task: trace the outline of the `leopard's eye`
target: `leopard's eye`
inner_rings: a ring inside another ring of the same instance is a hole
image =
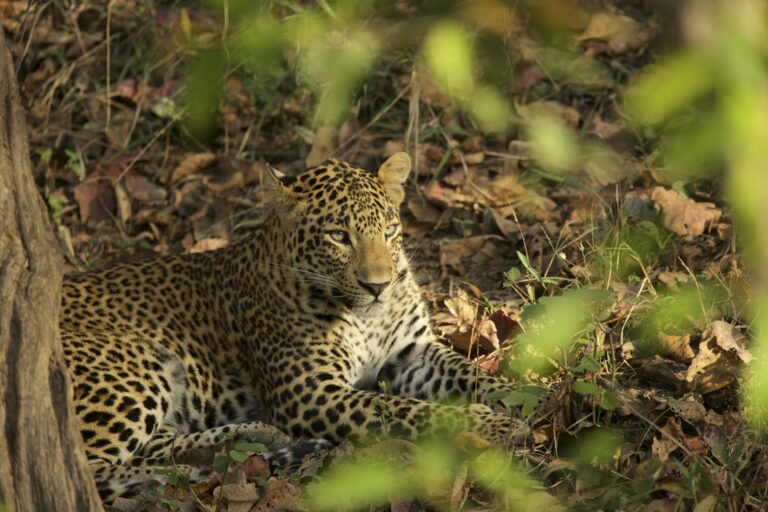
[[[393,237],[397,234],[399,226],[398,224],[389,224],[391,225],[387,226],[384,233],[386,238],[388,239]]]
[[[332,230],[327,233],[333,241],[342,244],[349,244],[350,242],[349,234],[345,231],[341,230]]]

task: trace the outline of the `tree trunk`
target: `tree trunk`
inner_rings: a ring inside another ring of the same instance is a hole
[[[47,217],[45,206],[34,184],[29,156],[26,127],[11,56],[0,27],[0,397],[0,502],[10,511],[76,511],[101,510],[101,503],[87,465],[72,403],[72,388],[64,362],[57,321],[59,308],[62,265],[58,246]]]

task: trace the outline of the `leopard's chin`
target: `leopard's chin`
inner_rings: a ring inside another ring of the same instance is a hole
[[[389,304],[380,300],[374,299],[376,300],[371,301],[366,305],[360,306],[353,308],[356,313],[361,317],[373,317],[380,316],[386,313],[389,309]]]

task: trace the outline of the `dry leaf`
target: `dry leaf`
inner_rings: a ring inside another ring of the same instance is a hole
[[[708,224],[718,220],[722,217],[722,212],[716,208],[713,203],[706,202],[698,203],[674,190],[669,190],[662,187],[654,187],[651,198],[662,210],[662,221],[667,228],[681,236],[691,235],[695,236],[703,234]]]
[[[354,156],[357,152],[357,144],[359,140],[358,136],[360,131],[360,127],[356,116],[350,115],[344,121],[339,129],[338,136],[338,145],[345,150],[346,158],[349,162],[354,160]]]
[[[429,202],[443,209],[450,208],[453,204],[453,200],[448,196],[453,195],[452,190],[441,187],[436,181],[432,181],[425,187],[423,187],[424,196]]]
[[[739,328],[725,321],[718,320],[711,323],[701,336],[705,339],[713,338],[719,347],[726,351],[731,350],[745,363],[749,363],[752,357],[746,348],[747,344],[747,340]]]
[[[167,197],[167,191],[162,187],[156,185],[143,175],[134,172],[131,170],[125,174],[124,180],[126,189],[132,197],[140,201],[155,204],[164,202]]]
[[[654,438],[654,453],[658,455],[663,462],[668,458],[670,453],[679,447],[679,444],[684,444],[688,437],[683,431],[679,419],[673,417],[669,417],[665,425],[660,428],[661,435],[657,438]]]
[[[118,217],[124,226],[130,220],[132,211],[131,200],[124,186],[120,183],[115,183],[114,188],[117,206]]]
[[[130,143],[129,138],[131,134],[134,114],[126,110],[121,110],[112,115],[109,125],[105,130],[105,136],[112,147],[117,148],[125,148]]]
[[[738,376],[738,369],[743,363],[751,361],[751,355],[746,349],[746,340],[737,328],[726,322],[718,321],[711,324],[705,331],[699,344],[699,350],[691,363],[686,374],[686,381],[692,384],[695,389],[704,395],[726,387],[735,382]]]
[[[592,119],[592,123],[589,132],[594,134],[602,140],[607,140],[625,129],[625,124],[623,121],[613,122],[605,121],[596,113]]]
[[[678,283],[684,283],[689,282],[690,276],[681,272],[677,272],[661,271],[657,277],[659,281],[667,286],[670,290],[675,291],[679,291]]]
[[[419,197],[413,197],[408,200],[408,208],[414,216],[417,221],[430,224],[436,224],[440,219],[441,215],[441,211]]]
[[[305,161],[307,167],[312,167],[320,164],[332,156],[334,151],[337,146],[337,140],[338,132],[336,128],[326,126],[322,126],[317,129],[312,140],[312,146],[309,153],[306,158]]]
[[[388,157],[398,152],[406,152],[406,146],[405,142],[401,139],[391,139],[386,142],[384,147],[383,154],[384,157]]]
[[[592,16],[586,29],[577,39],[581,41],[588,40],[600,40],[605,41],[613,52],[618,53],[637,48],[646,43],[653,35],[651,30],[638,22],[626,16],[605,12],[599,12]]]
[[[218,194],[223,194],[231,190],[242,188],[245,184],[245,178],[243,173],[238,171],[224,174],[218,174],[211,176],[205,176],[203,179],[203,184],[212,191]]]
[[[116,92],[117,96],[136,104],[138,103],[144,91],[144,87],[142,83],[133,78],[122,80],[116,87]]]
[[[172,171],[170,183],[173,184],[185,177],[192,174],[198,173],[215,162],[216,156],[212,153],[206,152],[204,153],[199,153],[186,156],[176,168]]]
[[[86,180],[76,186],[73,190],[74,196],[79,208],[82,222],[85,223],[95,224],[112,219],[116,206],[116,200],[114,190],[108,179],[96,177]]]
[[[190,253],[197,253],[210,251],[219,249],[225,247],[229,244],[228,240],[217,238],[205,238],[200,240],[190,247],[188,251]]]
[[[251,512],[281,512],[289,510],[295,510],[299,504],[299,500],[301,492],[299,487],[286,480],[272,477],[267,482],[265,493],[255,506],[251,509]]]
[[[664,462],[668,460],[671,453],[678,448],[677,444],[673,441],[669,439],[664,436],[654,437],[652,444],[652,453],[658,457],[659,457],[660,461]]]
[[[260,496],[255,484],[251,483],[243,484],[225,484],[214,489],[213,494],[217,500],[221,499],[226,500],[228,507],[225,509],[229,512],[249,512],[254,504],[258,501]]]
[[[707,410],[700,399],[700,395],[696,394],[688,394],[683,399],[677,400],[668,400],[667,404],[671,410],[675,412],[675,414],[689,422],[696,423],[704,421],[707,415]]]
[[[684,364],[675,362],[656,355],[648,358],[635,358],[631,360],[632,365],[641,381],[651,386],[663,388],[675,392],[685,387],[685,380],[687,368]]]
[[[690,345],[690,334],[678,335],[669,335],[662,332],[658,332],[656,349],[658,354],[677,362],[686,362],[690,361],[694,358],[695,354]]]
[[[450,105],[450,98],[445,94],[440,86],[436,82],[430,73],[422,65],[416,70],[415,84],[418,88],[420,101],[437,108],[443,109]]]
[[[453,241],[445,242],[440,245],[440,264],[444,271],[449,267],[461,275],[465,272],[463,260],[469,258],[482,249],[487,241],[501,239],[496,235],[482,235]]]
[[[497,209],[491,208],[486,208],[483,217],[484,232],[489,233],[493,232],[494,228],[500,232],[505,238],[510,239],[521,236],[521,226],[513,220],[505,218]]]
[[[251,478],[262,477],[269,477],[271,473],[268,463],[262,454],[255,454],[248,457],[248,458],[243,464],[242,469],[246,476]]]
[[[518,104],[515,105],[517,114],[524,120],[529,121],[542,117],[552,117],[564,120],[569,127],[576,128],[580,119],[580,114],[575,108],[563,105],[554,101],[535,101],[524,105]]]
[[[480,308],[476,302],[472,301],[464,290],[458,288],[454,295],[443,300],[449,313],[437,313],[434,318],[435,330],[452,343],[453,347],[468,353],[472,350],[473,345],[477,344],[485,350],[490,351],[498,349],[499,345],[498,331],[495,323],[488,317],[484,308]]]

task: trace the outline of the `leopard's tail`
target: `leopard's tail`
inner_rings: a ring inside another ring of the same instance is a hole
[[[308,439],[299,441],[284,448],[265,453],[264,456],[270,467],[273,472],[277,469],[284,471],[292,471],[298,469],[306,457],[321,450],[329,450],[335,447],[335,444],[327,440],[326,439]]]

